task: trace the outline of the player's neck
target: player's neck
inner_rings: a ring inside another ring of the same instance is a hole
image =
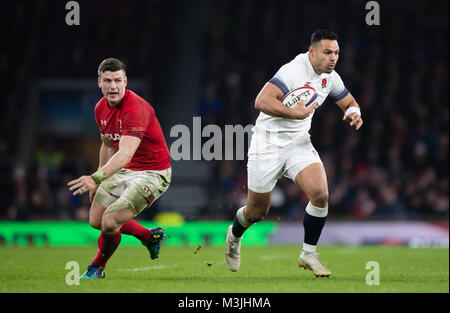
[[[312,54],[308,53],[308,59],[314,71],[317,75],[321,75],[323,72],[319,70],[317,66],[315,66],[311,59],[311,55]]]
[[[111,103],[108,99],[107,102],[110,107],[115,107],[119,106],[122,101],[123,98],[118,101],[119,102]]]

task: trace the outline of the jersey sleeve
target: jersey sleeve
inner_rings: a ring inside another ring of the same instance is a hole
[[[335,102],[337,102],[341,100],[347,96],[349,92],[346,88],[340,76],[337,72],[334,72],[330,93],[329,94]]]
[[[273,84],[281,90],[283,94],[283,96],[287,94],[289,91],[293,89],[293,81],[291,71],[290,69],[291,63],[287,63],[281,67],[275,75],[269,82]]]
[[[133,109],[126,112],[123,117],[123,131],[122,135],[134,136],[142,139],[147,128],[149,122],[150,116],[150,112],[147,110],[143,110]]]

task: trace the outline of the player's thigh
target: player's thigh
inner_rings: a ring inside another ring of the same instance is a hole
[[[251,191],[255,194],[259,194],[270,193],[275,186],[278,180],[282,175],[283,162],[280,158],[271,156],[266,158],[257,158],[249,159],[247,165],[247,183],[249,191]]]
[[[136,210],[136,214],[139,214],[143,210],[148,207],[150,207],[152,203],[158,199],[161,195],[167,191],[171,183],[171,178],[172,172],[171,168],[164,170],[155,170],[143,171],[134,176],[132,181],[127,189],[124,193],[125,195],[129,194],[128,198],[135,198],[140,199],[137,205]],[[147,203],[144,206],[142,199],[145,199]]]
[[[116,216],[116,212],[119,212],[123,210],[127,210],[131,212],[132,217],[131,218],[137,215],[149,205],[147,198],[143,196],[139,189],[135,186],[131,186],[126,189],[118,199],[108,206],[104,212],[104,217],[109,214],[114,213],[112,216]]]
[[[171,181],[171,168],[161,171],[130,171],[126,174],[127,180],[127,185],[118,199],[108,206],[104,215],[126,209],[132,212],[136,216],[149,206],[167,190]]]
[[[247,181],[248,189],[254,193],[255,197],[259,197],[255,194],[261,194],[270,193],[277,183],[278,179],[282,177],[285,159],[283,157],[283,149],[269,142],[266,137],[255,133],[252,137],[248,153],[247,172]],[[250,198],[254,195],[250,194]]]
[[[286,153],[286,165],[284,175],[285,176],[293,180],[305,193],[312,204],[321,207],[327,204],[328,198],[328,193],[327,180],[325,170],[319,155],[309,139],[304,142],[291,146]]]
[[[303,190],[313,205],[321,206],[325,205],[328,200],[328,189],[326,173],[323,165],[320,161],[309,165],[300,171],[295,177],[295,181],[298,186]]]
[[[102,207],[106,208],[116,201],[121,195],[124,191],[126,187],[126,182],[127,182],[125,174],[125,170],[122,169],[117,172],[103,181],[99,186],[94,196],[93,203],[95,202],[102,206]]]

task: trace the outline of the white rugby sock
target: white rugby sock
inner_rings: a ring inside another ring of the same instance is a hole
[[[328,213],[328,202],[324,208],[322,208],[315,206],[309,202],[308,203],[306,207],[306,212],[310,215],[316,217],[327,217]]]
[[[306,253],[312,253],[316,252],[316,245],[311,245],[304,242],[303,243],[303,247],[302,251],[304,251]]]

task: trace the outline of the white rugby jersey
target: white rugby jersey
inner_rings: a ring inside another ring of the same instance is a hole
[[[317,91],[318,95],[316,108],[320,106],[329,94],[336,101],[343,99],[348,93],[340,76],[336,71],[329,73],[316,74],[308,57],[309,51],[298,55],[290,62],[282,66],[275,75],[269,82],[278,87],[285,95],[289,92],[303,86],[311,86]],[[282,147],[299,140],[303,140],[310,137],[309,132],[311,126],[311,122],[314,112],[306,118],[304,120],[270,116],[261,111],[252,130],[254,135],[263,136],[272,144]]]

